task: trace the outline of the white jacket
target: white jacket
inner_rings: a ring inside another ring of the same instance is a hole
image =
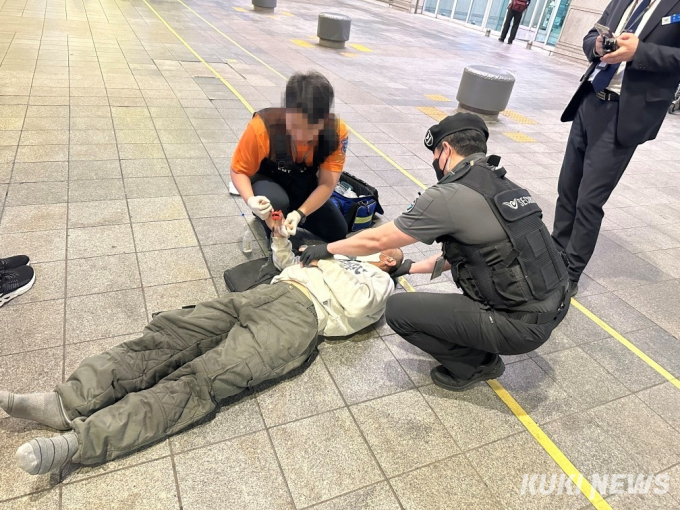
[[[283,272],[272,280],[272,284],[284,280],[293,280],[306,287],[312,296],[319,321],[319,333],[327,337],[348,336],[378,321],[385,311],[387,298],[394,292],[394,284],[389,274],[368,263],[351,260],[328,259],[319,261],[317,267],[301,267],[299,258],[292,253],[292,245],[287,238],[272,237],[273,263]]]

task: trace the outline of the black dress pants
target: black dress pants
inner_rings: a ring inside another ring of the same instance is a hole
[[[395,294],[388,299],[386,313],[387,323],[394,331],[411,344],[430,354],[455,376],[461,379],[469,379],[489,354],[514,355],[527,353],[540,347],[549,337],[552,331],[565,316],[569,305],[569,300],[554,321],[544,324],[531,324],[509,318],[503,313],[487,309],[481,304],[464,295],[421,292]]]
[[[267,197],[270,201],[274,210],[281,210],[285,216],[291,211],[298,209],[306,200],[316,187],[318,183],[315,179],[309,182],[293,182],[288,186],[284,187],[281,183],[277,183],[273,177],[256,174],[252,179],[253,194]],[[325,241],[329,243],[343,239],[347,236],[348,226],[341,212],[334,203],[329,200],[316,211],[308,216],[302,227]],[[270,232],[264,221],[260,220],[269,238]]]
[[[502,31],[500,36],[500,40],[504,41],[509,31],[510,30],[510,37],[507,42],[512,43],[516,37],[523,13],[523,12],[508,9]],[[509,28],[512,21],[512,29]]]
[[[568,271],[571,280],[578,281],[594,251],[604,214],[603,207],[618,183],[638,146],[621,146],[616,139],[616,129],[619,103],[599,99],[591,89],[583,99],[572,125],[558,183],[558,193],[552,237],[559,249],[567,253],[569,264]]]

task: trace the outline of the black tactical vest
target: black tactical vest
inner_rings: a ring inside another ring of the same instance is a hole
[[[300,163],[295,162],[291,153],[292,141],[286,130],[285,108],[267,108],[255,113],[261,117],[268,132],[270,145],[270,155],[261,161],[259,172],[273,177],[278,181],[289,181],[291,176],[308,176],[315,178],[320,166],[339,146],[339,142],[337,134],[335,116],[331,114],[327,120],[314,149],[312,166],[308,166],[306,162]]]
[[[456,172],[449,181],[471,188],[485,198],[509,238],[501,241],[477,245],[468,245],[458,242],[450,236],[442,236],[436,240],[443,243],[444,258],[451,264],[454,281],[471,298],[497,310],[509,310],[530,302],[543,300],[555,290],[563,285],[567,278],[566,267],[542,220],[542,211],[528,192],[505,178],[506,169],[493,167],[488,161],[498,164],[500,158],[492,157],[471,162],[467,167]]]

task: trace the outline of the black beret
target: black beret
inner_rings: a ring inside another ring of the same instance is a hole
[[[445,137],[454,133],[466,130],[474,130],[478,131],[484,135],[486,140],[488,140],[489,134],[488,129],[483,119],[477,115],[469,113],[456,113],[455,115],[449,116],[441,120],[438,124],[433,126],[427,131],[424,141],[426,147],[433,152],[435,149]]]

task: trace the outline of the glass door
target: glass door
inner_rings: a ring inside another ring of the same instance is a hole
[[[559,6],[556,11],[555,15],[550,31],[547,41],[547,45],[553,47],[557,44],[570,4],[570,0],[562,0]]]
[[[553,16],[557,0],[549,0],[547,5],[539,19],[536,27],[536,31],[535,42],[541,43],[545,43],[547,38],[548,33],[550,29]]]
[[[509,5],[509,0],[493,0],[489,13],[485,28],[490,29],[493,31],[501,31]]]
[[[438,1],[439,0],[426,0],[424,5],[423,7],[423,11],[424,13],[435,14]]]
[[[441,17],[450,18],[453,8],[454,0],[440,0],[437,12],[437,17]]]
[[[468,15],[470,8],[472,0],[458,0],[456,5],[454,14],[453,19],[465,22],[467,21]]]
[[[469,24],[479,27],[483,27],[484,16],[487,8],[488,0],[473,0],[472,7],[468,21]]]

